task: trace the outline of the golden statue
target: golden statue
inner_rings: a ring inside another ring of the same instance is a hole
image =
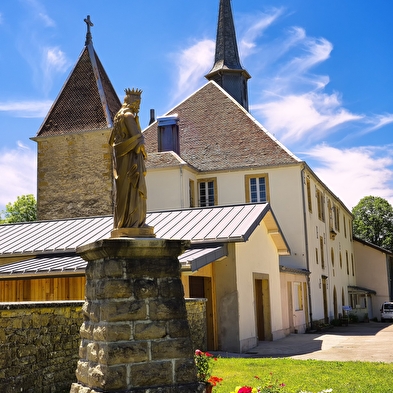
[[[139,111],[142,91],[137,89],[125,89],[126,95],[122,106],[114,118],[114,123],[109,142],[113,149],[114,187],[114,198],[115,202],[114,211],[114,229],[111,234],[111,237],[135,237],[154,236],[153,228],[146,225],[146,206],[147,192],[145,178],[146,173],[145,160],[147,156],[145,151],[144,140],[139,122]]]

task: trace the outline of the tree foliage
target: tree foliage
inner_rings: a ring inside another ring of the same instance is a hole
[[[37,204],[34,195],[30,194],[26,195],[18,196],[16,201],[13,203],[7,203],[5,211],[2,211],[0,223],[12,223],[32,221],[36,220],[37,210]]]
[[[387,249],[393,251],[393,208],[388,201],[380,197],[368,196],[361,199],[357,205],[353,208],[352,212],[354,216],[353,227],[353,231],[354,235],[361,239],[376,245]]]

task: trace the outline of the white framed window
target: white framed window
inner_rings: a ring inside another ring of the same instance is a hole
[[[200,206],[202,207],[211,206],[217,205],[217,195],[216,178],[213,178],[209,179],[204,179],[198,180],[199,205]]]
[[[268,178],[267,174],[262,174],[260,175],[248,175],[245,177],[246,197],[246,203],[264,203],[268,202],[269,198]]]

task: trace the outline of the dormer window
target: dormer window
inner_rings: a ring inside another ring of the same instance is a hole
[[[157,119],[158,123],[158,151],[161,152],[172,151],[179,155],[180,155],[179,129],[178,123],[179,119],[177,114],[174,115],[158,117]]]

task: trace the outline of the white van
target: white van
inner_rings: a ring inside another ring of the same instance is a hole
[[[384,302],[381,307],[380,312],[381,310],[381,322],[383,322],[386,320],[393,320],[393,302]]]

